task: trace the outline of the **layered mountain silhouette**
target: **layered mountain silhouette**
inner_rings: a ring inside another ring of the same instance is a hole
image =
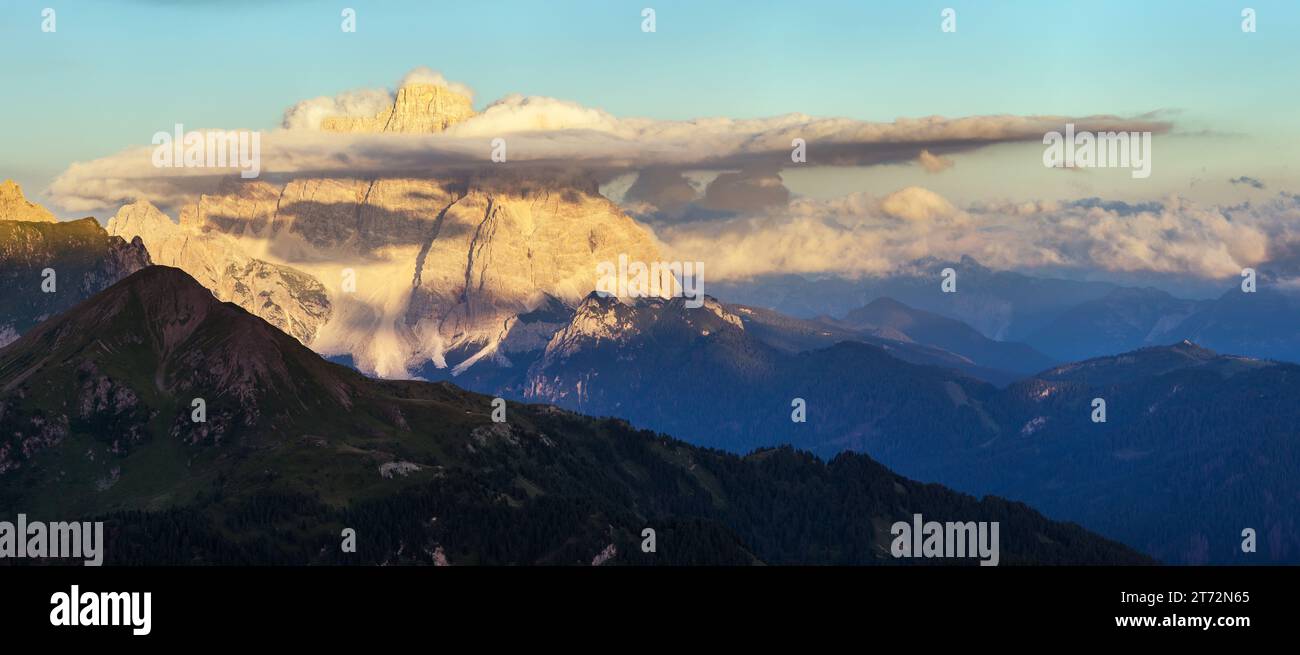
[[[1112,283],[1047,278],[1011,271],[992,270],[968,256],[954,262],[930,257],[912,262],[889,275],[859,279],[828,278],[810,279],[795,275],[767,276],[744,282],[723,282],[711,284],[708,292],[735,302],[765,307],[798,317],[841,316],[881,298],[889,298],[911,307],[964,322],[991,339],[1002,341],[1022,341],[1065,311],[1081,303],[1102,298],[1117,287]],[[955,271],[956,292],[943,294],[940,285],[945,268]]]
[[[613,420],[597,420],[545,406],[509,404],[505,423],[492,420],[493,400],[443,383],[375,380],[325,360],[262,319],[223,301],[179,269],[152,265],[29,331],[0,353],[0,503],[39,518],[103,517],[109,524],[108,562],[113,563],[713,563],[891,563],[889,525],[919,512],[931,520],[1000,521],[1002,563],[1142,563],[1142,555],[1071,525],[1052,522],[1023,505],[994,498],[981,500],[899,477],[864,455],[844,454],[828,462],[787,449],[763,450],[744,457],[699,448]],[[351,557],[338,549],[341,528],[357,530],[359,548]],[[655,554],[638,548],[645,527],[659,532]]]
[[[1121,353],[1148,346],[1170,343],[1179,339],[1171,336],[1184,321],[1198,310],[1199,302],[1174,297],[1166,292],[1150,288],[1117,288],[1101,298],[1082,303],[1068,310],[1026,338],[1028,342],[1064,360],[1071,361]]]
[[[60,223],[6,184],[0,260],[7,309],[0,360],[0,500],[35,512],[108,516],[120,522],[119,561],[151,561],[148,543],[179,523],[201,543],[173,544],[169,562],[193,552],[199,561],[335,561],[324,526],[367,525],[383,536],[370,561],[587,562],[612,545],[624,562],[640,561],[634,524],[656,521],[690,546],[659,562],[860,562],[879,556],[880,525],[911,510],[888,494],[856,498],[854,475],[870,473],[872,489],[919,489],[858,452],[912,477],[1023,500],[1172,562],[1297,561],[1294,421],[1296,366],[1209,351],[1214,342],[1286,356],[1294,340],[1291,297],[1276,289],[1188,302],[1160,292],[988,271],[971,260],[923,263],[913,274],[871,282],[838,318],[798,318],[763,307],[789,305],[789,288],[776,283],[761,304],[688,307],[682,299],[619,300],[590,293],[595,263],[629,249],[653,259],[653,244],[624,228],[599,195],[575,181],[295,180],[281,186],[233,182],[182,211],[179,224],[146,202],[126,206],[102,230],[93,219]],[[508,425],[491,422],[491,400],[443,383],[376,380],[322,360],[317,352],[372,373],[382,367],[490,394],[631,421],[595,420],[540,406],[510,405]],[[994,506],[939,489],[937,505],[915,505],[927,515],[959,507],[982,516]],[[817,537],[790,536],[760,514],[815,516]],[[377,525],[370,516],[405,516],[435,507],[458,523]],[[859,528],[812,507],[827,501],[853,516],[869,515],[874,532],[836,541]],[[1025,546],[1023,561],[1083,561],[1077,554]],[[411,97],[399,124],[434,131]],[[937,269],[958,268],[958,294],[939,292]],[[150,264],[146,245],[199,278]],[[1258,533],[1259,553],[1249,557],[1238,548],[1243,529]],[[511,540],[516,529],[531,530],[546,552]],[[1057,366],[1042,355],[1111,355]],[[349,269],[360,278],[354,291],[329,278]],[[734,454],[699,449],[639,430],[648,429]],[[1098,397],[1107,403],[1107,422],[1090,420]],[[46,268],[55,271],[57,292],[42,291]],[[774,505],[787,490],[807,505]],[[992,339],[1020,333],[1034,346]],[[918,305],[874,295],[887,290]],[[567,527],[552,534],[539,517]],[[788,443],[828,461],[780,448]]]
[[[829,457],[845,449],[876,453],[915,443],[915,436],[965,443],[994,435],[990,422],[981,416],[981,400],[996,389],[954,370],[912,364],[895,357],[882,346],[850,340],[822,349],[794,353],[771,346],[750,332],[741,317],[710,298],[699,309],[688,308],[684,300],[643,299],[631,304],[593,294],[579,307],[571,323],[553,336],[542,357],[529,368],[525,398],[559,405],[592,414],[612,415],[704,445],[739,452],[785,442]],[[795,399],[805,402],[810,419],[802,424],[791,420]]]
[[[1063,366],[1014,384],[999,396],[994,412],[1005,429],[998,438],[965,452],[895,463],[903,470],[972,491],[1015,494],[1055,516],[1076,520],[1166,561],[1182,563],[1240,563],[1293,562],[1300,559],[1300,488],[1294,474],[1300,462],[1294,428],[1300,418],[1300,366],[1218,354],[1187,341]],[[1243,531],[1249,529],[1258,536],[1257,553],[1242,552]],[[1094,422],[1095,398],[1105,401],[1106,422]]]
[[[1295,290],[1267,286],[1252,293],[1244,293],[1237,289],[1233,289],[1210,301],[1201,303],[1197,311],[1180,324],[1173,332],[1183,338],[1191,339],[1219,351],[1245,354],[1300,363],[1300,294]]]
[[[1027,338],[1028,342],[1063,359],[1076,360],[1115,354],[1139,348],[1187,339],[1215,350],[1271,359],[1300,362],[1300,310],[1300,297],[1293,290],[1279,289],[1268,279],[1254,292],[1244,292],[1239,288],[1230,289],[1216,298],[1205,300],[1182,299],[1155,289],[1117,289],[1103,298],[1078,305]]]
[[[1062,280],[988,269],[967,256],[958,261],[920,260],[886,276],[856,280],[835,278],[809,279],[798,276],[772,276],[744,282],[721,282],[710,285],[709,292],[736,302],[826,323],[826,316],[841,316],[877,302],[897,302],[915,310],[959,321],[998,343],[1022,343],[1053,360],[1069,361],[1114,355],[1145,347],[1170,344],[1186,339],[1217,351],[1300,363],[1300,313],[1300,294],[1267,272],[1261,272],[1257,292],[1244,293],[1238,285],[1211,299],[1181,298],[1159,289],[1126,287],[1106,282]],[[944,294],[939,289],[940,272],[948,267],[957,273],[957,292]],[[947,344],[927,343],[947,350],[958,347],[949,339]],[[1013,371],[1015,366],[993,366],[994,370]],[[980,377],[999,382],[997,375]]]
[[[1296,561],[1300,536],[1289,516],[1300,493],[1290,469],[1297,457],[1292,415],[1300,405],[1300,366],[1222,354],[1185,342],[1052,368],[1000,389],[951,369],[913,364],[877,344],[848,340],[826,347],[795,350],[842,333],[787,329],[781,349],[754,334],[743,313],[711,301],[691,310],[681,300],[624,302],[592,295],[528,369],[524,397],[594,414],[620,416],[639,426],[669,432],[696,443],[737,452],[787,443],[830,458],[846,450],[865,452],[906,475],[956,486],[962,490],[1019,498],[1174,562],[1241,562]],[[1241,531],[1247,527],[1274,536],[1251,557],[1241,552]],[[1107,402],[1107,422],[1093,423],[1094,398]],[[794,420],[795,402],[806,408],[806,422]]]
[[[1003,386],[1024,377],[1025,373],[1009,369],[1024,367],[1025,363],[1012,359],[991,361],[992,366],[984,365],[967,356],[918,339],[893,327],[856,327],[825,317],[815,319],[799,319],[768,309],[743,305],[729,305],[728,309],[740,318],[745,329],[755,338],[779,350],[790,352],[800,352],[827,348],[843,341],[861,342],[877,346],[897,358],[909,363],[953,369],[975,378]],[[1030,363],[1044,357],[1028,349]],[[971,330],[966,326],[954,321],[959,330]]]
[[[961,356],[986,369],[999,369],[1022,375],[1042,370],[1055,363],[1052,359],[1023,343],[996,341],[985,336],[965,323],[933,313],[915,309],[890,298],[879,298],[863,307],[853,310],[840,319],[826,321],[854,330],[884,335],[900,335],[907,340],[939,348]]]

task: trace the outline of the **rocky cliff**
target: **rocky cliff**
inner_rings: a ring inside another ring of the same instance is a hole
[[[75,221],[57,222],[18,220],[0,220],[0,308],[0,347],[8,344],[40,322],[64,311],[136,271],[150,265],[150,257],[142,242],[111,236],[91,217]]]
[[[520,315],[557,303],[575,306],[595,288],[597,264],[625,255],[632,261],[656,262],[659,252],[652,234],[599,194],[596,183],[555,173],[512,174],[504,169],[501,174],[482,176],[446,174],[436,178],[301,178],[284,181],[229,179],[217,190],[180,209],[176,224],[147,202],[127,205],[109,223],[109,232],[126,238],[141,237],[157,263],[180,267],[221,298],[238,304],[323,354],[345,358],[365,372],[385,377],[409,377],[440,368],[458,374],[481,361],[510,366],[507,352],[539,348],[550,336],[539,332],[542,322],[517,320]],[[444,86],[411,83],[398,90],[391,108],[371,117],[331,116],[321,123],[323,131],[421,133],[439,132],[474,115],[470,99]]]
[[[333,116],[325,118],[320,125],[322,130],[331,132],[364,133],[396,132],[401,133],[425,133],[440,132],[455,124],[472,117],[474,113],[470,98],[444,87],[427,84],[410,84],[399,89],[392,107],[372,117]]]
[[[244,254],[235,241],[217,231],[198,229],[191,225],[178,225],[146,200],[123,206],[108,223],[108,232],[126,239],[139,239],[148,245],[154,262],[183,269],[214,293],[219,299],[237,304],[303,342],[309,342],[330,314],[330,304],[323,285],[311,276],[288,266],[278,265]]]
[[[349,358],[360,370],[385,377],[407,377],[430,365],[459,373],[481,361],[508,366],[507,352],[526,335],[511,333],[536,327],[519,321],[517,317],[557,301],[574,306],[595,287],[597,263],[627,255],[630,260],[655,261],[660,257],[654,237],[589,184],[567,180],[313,178],[289,181],[281,186],[262,181],[232,181],[181,210],[179,225],[141,202],[123,208],[109,224],[110,233],[143,239],[158,262],[185,270],[218,295],[277,325],[322,354]],[[523,341],[544,343],[547,335],[532,335]]]
[[[56,218],[53,214],[43,207],[26,199],[20,186],[12,180],[5,180],[0,186],[0,220],[40,222],[56,222]]]

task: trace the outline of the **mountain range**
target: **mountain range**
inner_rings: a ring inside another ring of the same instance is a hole
[[[1290,362],[1300,362],[1300,306],[1300,297],[1294,291],[1265,285],[1253,292],[1244,292],[1239,288],[1228,290],[1216,298],[1205,300],[1180,299],[1155,289],[1116,289],[1103,298],[1081,304],[1066,312],[1025,340],[1030,343],[1065,360],[1071,360],[1105,356],[1152,345],[1186,339],[1216,350]]]
[[[1294,562],[1300,559],[1300,493],[1294,473],[1299,465],[1295,427],[1300,419],[1300,365],[1219,354],[1186,341],[1060,366],[1014,384],[1000,393],[988,411],[1003,428],[997,438],[940,457],[924,456],[881,460],[907,474],[939,481],[973,493],[999,493],[1025,500],[1052,516],[1073,520],[1171,563],[1229,563]],[[1242,552],[1243,532],[1249,529],[1258,537],[1257,553]],[[1105,402],[1105,422],[1095,422],[1096,398]]]
[[[523,396],[590,414],[620,416],[636,425],[680,435],[688,441],[736,452],[788,443],[828,458],[844,451],[864,452],[908,476],[941,482],[965,491],[1015,497],[1174,562],[1293,561],[1300,536],[1291,518],[1300,490],[1289,472],[1296,459],[1292,409],[1300,406],[1299,367],[1287,363],[1218,354],[1186,341],[1047,369],[1001,389],[952,368],[910,363],[883,345],[849,339],[824,348],[776,348],[752,332],[743,317],[711,299],[699,310],[689,310],[681,300],[624,302],[592,295],[519,379],[467,381],[486,392],[512,394],[522,386]],[[1241,530],[1249,527],[1272,537],[1256,556],[1247,557],[1239,550]],[[1108,418],[1103,424],[1091,421],[1094,397],[1107,401]],[[794,419],[796,401],[806,410],[805,422]]]
[[[821,319],[846,328],[885,336],[900,335],[904,340],[931,346],[962,356],[983,369],[1005,370],[1019,377],[1051,366],[1055,361],[1027,344],[992,340],[963,322],[936,314],[912,308],[891,298],[877,298],[861,308],[850,311],[841,319]]]
[[[955,262],[928,257],[916,260],[888,275],[853,280],[833,277],[811,279],[795,275],[767,276],[744,282],[725,281],[712,284],[709,292],[739,303],[763,306],[799,317],[841,316],[881,298],[889,298],[914,308],[962,321],[989,338],[1001,341],[1022,340],[1068,309],[1081,303],[1103,297],[1117,286],[1111,283],[1037,277],[1017,272],[993,270],[966,256]],[[955,272],[954,292],[943,293],[941,284],[946,268]]]
[[[181,268],[226,300],[238,303],[326,356],[344,357],[365,373],[389,378],[409,377],[427,365],[459,374],[481,360],[507,360],[518,318],[557,298],[575,306],[595,285],[596,265],[625,255],[635,261],[659,261],[658,246],[651,233],[598,192],[596,181],[561,173],[502,174],[487,177],[469,173],[430,178],[393,177],[226,180],[215,193],[178,208],[178,222],[143,200],[124,207],[106,225],[110,234],[143,241],[157,263]],[[326,130],[349,132],[440,132],[472,115],[469,100],[448,88],[415,83],[399,89],[392,107],[374,118],[325,119]]]
[[[824,278],[812,279],[793,275],[764,277],[741,282],[727,281],[711,283],[708,292],[736,303],[773,310],[791,316],[824,321],[829,317],[842,317],[878,301],[901,303],[910,308],[959,321],[997,342],[1021,343],[1057,362],[1113,355],[1144,347],[1189,340],[1217,351],[1300,363],[1300,299],[1300,291],[1261,270],[1256,292],[1245,292],[1236,284],[1212,298],[1183,298],[1155,288],[1126,287],[1109,282],[1060,279],[989,269],[968,256],[954,262],[929,258],[918,260],[887,276],[860,279]],[[956,274],[956,291],[944,294],[940,289],[941,271],[951,268]]]
[[[231,179],[177,208],[130,201],[101,227],[94,218],[60,223],[8,181],[0,189],[0,504],[39,514],[107,517],[120,562],[345,562],[330,543],[345,526],[376,536],[363,562],[500,563],[889,563],[887,525],[915,514],[1007,522],[1006,562],[1145,562],[1112,538],[1163,561],[1179,563],[1300,562],[1295,432],[1300,348],[1300,296],[1263,275],[1254,294],[1233,287],[1216,298],[1182,299],[1161,290],[992,270],[973,260],[920,259],[890,275],[856,280],[775,275],[745,282],[710,282],[701,307],[679,298],[617,298],[593,292],[599,263],[662,260],[656,235],[602,195],[595,179],[534,170],[526,174]],[[417,84],[399,89],[391,106],[373,116],[325,117],[322,130],[351,133],[438,133],[475,115],[468,98],[448,88]],[[638,549],[640,528],[660,525],[672,546],[657,560]],[[506,424],[491,420],[494,396],[510,400]],[[1241,552],[1243,530],[1259,533],[1259,553]],[[1104,536],[1048,520],[1009,497]],[[954,293],[939,285],[946,268],[957,272]],[[1106,420],[1094,421],[1097,400],[1105,401]]]
[[[608,564],[891,563],[889,525],[918,513],[938,519],[1000,522],[1002,563],[1145,563],[1145,557],[1071,525],[1051,522],[1023,505],[995,498],[978,499],[898,477],[864,455],[844,454],[828,462],[788,449],[762,450],[741,458],[632,428],[622,421],[591,419],[546,406],[509,404],[505,422],[492,420],[492,400],[443,383],[375,380],[327,361],[269,323],[214,295],[179,269],[151,265],[40,325],[0,352],[0,435],[0,503],[35,516],[94,517],[107,521],[109,563],[245,563]],[[351,559],[336,547],[343,528],[355,529],[364,545]],[[656,550],[649,554],[640,548],[646,527],[656,531]],[[205,420],[195,421],[195,398],[204,400]]]

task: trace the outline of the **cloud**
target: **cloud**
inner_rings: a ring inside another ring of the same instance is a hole
[[[953,216],[957,211],[945,198],[924,188],[912,186],[893,193],[882,200],[880,207],[883,214],[913,222],[930,221]]]
[[[514,133],[579,130],[586,130],[605,133],[617,133],[620,128],[617,119],[602,110],[589,108],[572,102],[547,97],[518,95],[514,94],[493,102],[482,113],[463,123],[451,127],[446,134],[455,137],[496,137]]]
[[[1235,178],[1231,178],[1229,182],[1234,185],[1243,184],[1247,185],[1256,189],[1264,189],[1265,185],[1263,182],[1255,178],[1246,176],[1240,176]]]
[[[791,140],[802,137],[807,143],[808,166],[856,166],[910,162],[922,151],[942,163],[944,155],[1009,142],[1040,142],[1045,131],[1060,130],[1068,121],[1081,130],[1168,132],[1170,123],[1144,118],[1130,119],[1108,115],[1084,117],[994,115],[990,116],[902,118],[886,123],[793,114],[759,119],[706,118],[674,121],[617,117],[603,110],[549,97],[511,95],[490,104],[484,111],[437,134],[330,134],[317,130],[325,116],[375,116],[393,103],[393,92],[386,89],[361,89],[299,102],[285,111],[281,129],[263,133],[261,163],[264,179],[275,181],[304,176],[430,176],[532,168],[579,170],[601,180],[648,169],[687,171],[773,171],[764,181],[735,173],[719,181],[708,203],[723,207],[741,207],[742,201],[734,192],[747,189],[761,194],[760,204],[773,204],[784,188],[771,183],[779,167],[790,166]],[[72,165],[51,184],[49,197],[66,211],[109,211],[138,197],[168,207],[231,174],[229,169],[154,169],[147,148],[133,148],[95,160]],[[405,75],[404,82],[447,83],[441,74],[423,67]],[[492,139],[506,139],[508,163],[491,163]]]
[[[678,215],[699,197],[699,191],[680,171],[673,169],[650,168],[640,172],[633,183],[624,195],[624,203],[643,203],[650,206],[640,211],[647,212],[661,211],[669,214]]]
[[[922,149],[918,157],[918,161],[925,170],[930,173],[939,173],[952,167],[955,163],[950,159],[934,155],[927,150]]]
[[[381,89],[359,89],[342,93],[332,97],[320,97],[299,102],[285,111],[282,123],[283,128],[291,130],[317,130],[325,117],[336,116],[369,117],[378,114],[391,106],[394,100],[391,92]]]
[[[790,195],[775,167],[752,167],[736,172],[725,172],[718,175],[706,188],[701,206],[708,210],[732,213],[756,212],[774,208],[782,208],[788,205]]]
[[[1240,209],[1200,205],[1176,196],[1154,203],[1109,205],[1087,201],[985,203],[960,209],[932,191],[911,186],[878,199],[864,192],[830,200],[795,198],[787,210],[737,217],[720,221],[656,226],[656,232],[673,259],[705,261],[709,280],[741,280],[772,274],[834,275],[852,278],[889,274],[923,257],[957,260],[966,254],[995,269],[1186,276],[1205,280],[1236,277],[1244,266],[1257,266],[1300,251],[1300,201],[1284,193],[1271,202]]]

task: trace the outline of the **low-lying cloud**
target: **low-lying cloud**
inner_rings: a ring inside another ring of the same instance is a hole
[[[924,257],[958,260],[965,254],[994,269],[1158,273],[1214,279],[1236,277],[1244,267],[1258,266],[1300,251],[1300,200],[1283,193],[1270,202],[1231,208],[1201,205],[1176,196],[1149,204],[1109,206],[1086,201],[1062,202],[981,203],[960,209],[928,189],[911,187],[877,198],[863,192],[830,200],[798,198],[783,210],[726,219],[656,226],[656,233],[673,257],[706,262],[711,280],[742,280],[777,274],[832,275],[852,278],[890,274]]]

